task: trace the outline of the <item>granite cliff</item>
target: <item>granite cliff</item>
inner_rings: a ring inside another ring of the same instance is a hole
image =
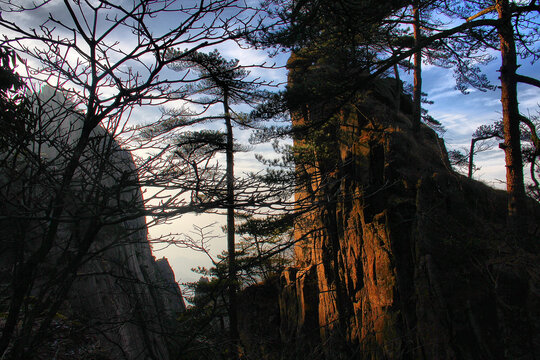
[[[265,353],[271,358],[300,359],[534,359],[540,355],[540,278],[539,233],[540,207],[531,201],[529,237],[513,242],[506,235],[506,193],[460,175],[451,169],[443,141],[427,125],[413,133],[406,99],[397,100],[395,80],[379,80],[347,101],[306,101],[293,108],[293,123],[303,129],[296,136],[298,184],[296,196],[300,216],[295,226],[296,245],[295,254],[296,265],[282,272],[280,284],[263,302],[275,304],[266,308],[264,317],[279,313],[281,317],[274,327],[265,322],[266,328],[252,324],[249,313],[241,318],[245,343],[251,352],[261,352],[262,346],[253,341],[249,334],[258,332],[270,342],[279,342],[274,353]],[[291,82],[302,82],[304,74],[297,74],[293,68]],[[246,296],[253,296],[269,283],[246,292]]]
[[[166,259],[156,260],[152,255],[145,219],[142,214],[143,202],[132,157],[101,126],[95,129],[78,163],[74,178],[64,190],[66,201],[56,230],[51,229],[50,205],[62,182],[61,174],[69,161],[69,157],[81,130],[81,117],[63,96],[46,89],[40,96],[40,122],[30,129],[27,136],[31,140],[22,148],[15,143],[1,152],[0,187],[0,236],[1,242],[0,269],[3,340],[9,341],[3,357],[9,359],[151,359],[169,359],[169,337],[174,328],[177,315],[185,310],[181,292]]]

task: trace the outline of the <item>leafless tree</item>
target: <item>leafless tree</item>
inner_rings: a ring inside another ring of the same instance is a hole
[[[140,222],[141,216],[154,215],[158,218],[180,215],[195,208],[180,192],[167,193],[162,191],[145,200],[148,206],[144,207],[138,187],[151,179],[152,167],[162,161],[154,154],[134,167],[131,156],[121,148],[127,147],[128,121],[136,106],[162,104],[171,99],[188,101],[184,85],[194,79],[166,77],[165,70],[168,64],[201,49],[238,38],[253,26],[257,26],[256,11],[234,0],[129,2],[121,4],[107,1],[8,1],[2,1],[0,27],[4,35],[0,45],[18,58],[20,65],[17,70],[26,86],[25,99],[32,99],[27,109],[32,116],[28,124],[21,124],[22,136],[8,138],[2,147],[2,221],[10,229],[2,238],[6,258],[3,274],[2,305],[6,315],[1,324],[0,351],[4,357],[23,358],[34,357],[41,344],[47,342],[47,334],[73,285],[88,262],[132,239],[134,234],[146,230]],[[96,240],[104,230],[121,233],[97,247]],[[176,47],[189,48],[176,57],[167,56],[168,49]],[[159,177],[151,183],[156,186],[166,185]],[[139,181],[138,172],[144,173]]]

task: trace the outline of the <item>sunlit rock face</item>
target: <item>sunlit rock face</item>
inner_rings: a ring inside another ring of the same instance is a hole
[[[42,303],[45,309],[54,301],[61,300],[48,336],[35,346],[26,340],[35,338],[35,325],[25,339],[14,337],[14,343],[31,349],[35,358],[70,357],[74,359],[100,358],[107,359],[170,359],[168,342],[174,331],[178,314],[186,309],[173,272],[165,258],[157,260],[153,257],[143,213],[144,202],[138,183],[136,168],[130,153],[122,149],[103,127],[97,127],[92,133],[75,170],[73,180],[65,190],[65,204],[51,248],[37,269],[30,291],[29,303],[33,308]],[[16,261],[26,261],[45,241],[50,230],[49,205],[62,181],[62,175],[69,162],[82,129],[82,118],[62,95],[49,93],[50,88],[41,93],[40,122],[33,131],[33,139],[27,147],[28,154],[2,162],[0,194],[4,200],[0,208],[2,214],[1,223],[2,251],[0,258],[2,289],[2,305],[8,304],[12,295],[10,282],[14,274]],[[47,315],[43,312],[34,319],[38,325]],[[16,331],[23,333],[24,324]]]
[[[298,211],[303,213],[296,225],[296,266],[283,272],[279,298],[281,318],[280,329],[285,351],[296,354],[296,358],[361,359],[477,359],[516,358],[532,359],[540,353],[540,260],[538,249],[540,237],[537,226],[540,219],[539,206],[531,203],[530,238],[516,244],[505,240],[506,194],[452,172],[443,141],[425,125],[417,133],[413,132],[405,101],[396,102],[396,83],[390,80],[381,80],[334,111],[337,101],[297,103],[292,115],[295,125],[317,125],[300,133],[296,139],[299,177],[297,195]],[[291,85],[304,80],[306,66],[298,70],[291,61]]]

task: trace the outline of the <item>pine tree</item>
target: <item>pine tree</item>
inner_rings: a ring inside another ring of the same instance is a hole
[[[181,134],[176,140],[178,147],[177,153],[184,151],[186,144],[204,150],[210,157],[218,152],[224,152],[226,156],[225,180],[226,188],[224,202],[216,205],[226,208],[227,226],[228,300],[228,310],[231,346],[231,356],[236,357],[239,352],[239,342],[236,297],[238,289],[235,232],[235,218],[238,205],[237,197],[239,189],[234,173],[234,154],[239,148],[234,141],[234,125],[244,126],[248,125],[246,118],[233,111],[231,106],[237,104],[255,105],[269,94],[259,88],[266,83],[254,80],[248,80],[250,72],[241,66],[237,59],[227,60],[221,56],[217,50],[209,53],[190,51],[171,50],[168,56],[182,59],[171,64],[171,68],[177,71],[183,71],[196,72],[198,81],[182,90],[188,93],[194,103],[204,106],[206,112],[212,105],[221,104],[223,112],[219,115],[197,116],[184,113],[176,114],[165,124],[161,131],[170,131],[188,124],[205,123],[217,120],[224,120],[225,132],[205,130]],[[211,192],[217,189],[203,189],[199,187],[195,189],[195,193]]]
[[[322,1],[313,3],[292,1],[290,6],[285,8],[282,15],[289,19],[289,25],[270,36],[263,37],[262,43],[276,42],[295,51],[305,48],[317,48],[325,45],[328,39],[344,39],[351,53],[361,51],[365,66],[349,71],[348,79],[341,88],[350,93],[362,89],[370,79],[385,75],[387,71],[411,56],[415,56],[415,108],[413,125],[417,127],[421,111],[418,106],[421,96],[421,52],[431,48],[435,49],[426,60],[437,65],[452,66],[455,71],[458,89],[465,92],[468,84],[481,90],[494,89],[481,72],[479,67],[492,59],[484,53],[486,49],[496,49],[500,52],[502,61],[501,74],[501,98],[505,139],[505,159],[507,171],[508,213],[509,233],[520,237],[526,229],[526,213],[522,155],[519,137],[519,124],[524,120],[518,109],[516,83],[520,82],[539,87],[540,80],[518,74],[517,56],[527,57],[535,62],[540,56],[536,46],[539,38],[537,17],[540,7],[535,1],[522,4],[503,0],[475,1],[413,2],[413,20],[400,16],[402,9],[411,6],[411,2],[387,2],[379,4],[368,1],[338,2]],[[396,29],[395,23],[409,24],[414,30],[412,46],[406,43],[381,51],[386,46],[384,41],[374,42],[377,33],[389,35],[386,44],[400,32],[380,30],[385,28]],[[430,29],[423,34],[422,11],[424,7],[450,18],[450,22]],[[355,35],[350,37],[342,36],[346,33]]]

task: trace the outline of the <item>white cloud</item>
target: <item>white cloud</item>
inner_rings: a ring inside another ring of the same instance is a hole
[[[518,89],[518,93],[520,109],[523,114],[535,113],[539,110],[540,104],[540,89],[536,87],[526,86],[521,85]]]

